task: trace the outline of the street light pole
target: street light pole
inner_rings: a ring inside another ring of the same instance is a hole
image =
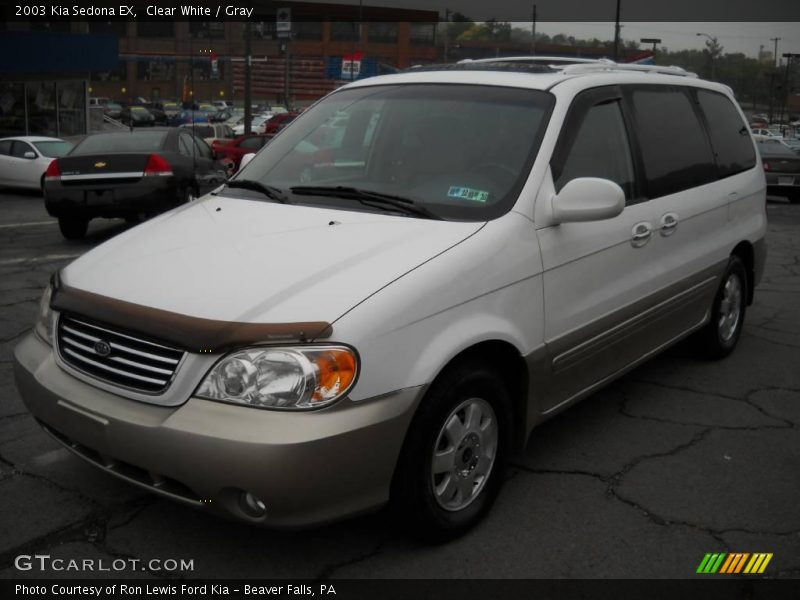
[[[532,26],[531,49],[531,55],[535,57],[536,49],[536,41],[535,37],[536,35],[537,13],[537,8],[536,4],[533,4],[532,21]]]
[[[613,58],[615,62],[618,61],[619,55],[620,29],[620,20],[621,0],[616,0],[615,31],[613,53]]]
[[[710,77],[713,81],[715,78],[715,58],[713,53],[710,46],[708,50],[711,64],[711,75]],[[717,45],[717,38],[707,33],[696,33],[696,36],[703,36],[707,38],[712,44],[715,48]]]
[[[775,62],[776,69],[779,65],[779,60],[777,51],[778,45],[778,41],[779,41],[783,38],[777,37],[774,38],[769,38],[771,39],[769,40],[774,42],[774,52],[773,54]]]

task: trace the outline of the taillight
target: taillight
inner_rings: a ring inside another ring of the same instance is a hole
[[[764,170],[767,171],[771,171],[771,168],[768,162],[764,162],[763,165]]]
[[[170,176],[174,174],[170,165],[163,157],[158,154],[150,154],[147,164],[144,170],[144,176]]]
[[[61,173],[57,158],[49,164],[45,174],[45,179],[52,180],[56,179],[60,179]]]

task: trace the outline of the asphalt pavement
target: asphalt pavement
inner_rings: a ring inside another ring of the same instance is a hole
[[[800,206],[777,199],[769,203],[768,263],[736,352],[721,362],[694,359],[690,343],[680,344],[536,429],[523,456],[515,460],[501,496],[487,520],[463,538],[441,546],[424,546],[402,535],[383,512],[308,531],[289,533],[257,529],[222,519],[161,498],[98,471],[67,451],[40,429],[23,405],[12,380],[12,348],[32,326],[41,293],[51,273],[91,248],[131,226],[119,221],[93,221],[85,242],[63,241],[54,220],[45,213],[41,197],[0,191],[0,578],[45,577],[363,578],[693,578],[706,552],[774,553],[765,577],[800,577]],[[36,554],[65,559],[92,559],[136,565],[121,571],[76,572],[15,568],[16,556]],[[165,571],[150,559],[192,560],[192,571]]]

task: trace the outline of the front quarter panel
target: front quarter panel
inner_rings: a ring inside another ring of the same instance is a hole
[[[360,379],[349,397],[356,401],[381,395],[392,391],[430,383],[450,360],[464,350],[483,341],[498,340],[510,343],[524,356],[541,346],[543,335],[543,315],[541,261],[533,224],[521,215],[512,212],[488,224],[475,234],[449,250],[433,258],[363,301],[334,323],[334,338],[353,344],[358,349],[362,361]]]

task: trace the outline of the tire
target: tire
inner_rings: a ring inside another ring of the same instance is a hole
[[[748,277],[745,265],[738,256],[731,256],[712,305],[710,322],[696,334],[698,348],[704,357],[712,359],[720,359],[729,355],[734,349],[740,337],[744,322],[747,304]]]
[[[68,240],[78,240],[84,238],[88,229],[88,219],[80,217],[59,217],[58,221],[60,230],[64,238]]]
[[[494,370],[481,362],[469,361],[450,368],[437,379],[428,391],[410,426],[392,484],[391,507],[409,533],[425,541],[438,543],[458,537],[478,523],[491,508],[503,482],[510,449],[510,397],[504,382]],[[473,423],[468,422],[471,413]]]

